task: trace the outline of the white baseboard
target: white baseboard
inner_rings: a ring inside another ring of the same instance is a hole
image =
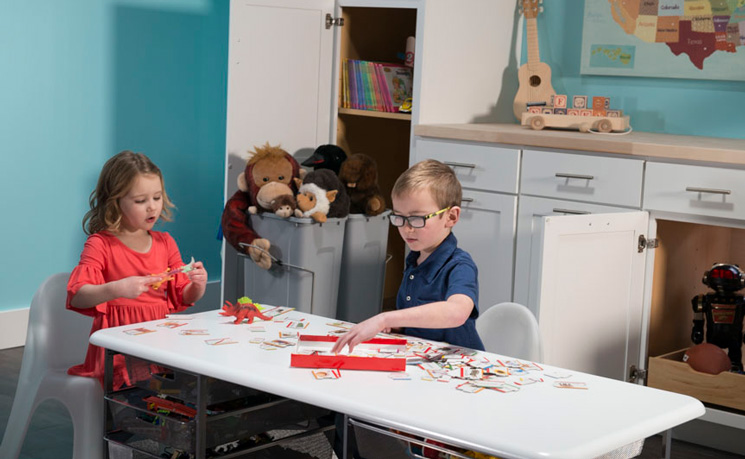
[[[29,307],[20,309],[5,311],[0,311],[0,349],[8,349],[25,345],[29,314]]]
[[[5,311],[0,311],[0,350],[23,346],[25,345],[29,314],[29,307],[20,309]],[[201,300],[197,302],[193,308],[190,308],[191,312],[199,312],[217,309],[221,307],[220,303],[221,285],[220,281],[208,282],[205,294]]]

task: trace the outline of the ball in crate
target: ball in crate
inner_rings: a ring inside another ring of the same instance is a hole
[[[724,371],[730,370],[731,366],[731,362],[726,352],[716,345],[709,343],[702,343],[689,348],[684,354],[683,361],[689,364],[691,368],[697,371],[712,374],[718,374]]]

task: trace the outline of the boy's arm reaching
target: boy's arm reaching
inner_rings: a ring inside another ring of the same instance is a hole
[[[392,328],[410,327],[439,329],[444,328],[453,328],[462,325],[469,318],[474,306],[473,300],[465,294],[453,294],[445,301],[430,303],[414,307],[381,313],[354,326],[336,342],[331,352],[339,352],[348,344],[350,353],[358,343],[371,339],[381,331],[388,331]]]

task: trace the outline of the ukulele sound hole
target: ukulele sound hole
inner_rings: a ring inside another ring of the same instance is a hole
[[[535,87],[540,86],[541,82],[541,80],[540,76],[534,75],[532,75],[529,80],[529,82],[530,86]]]

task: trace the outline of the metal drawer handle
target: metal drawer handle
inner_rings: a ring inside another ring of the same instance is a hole
[[[562,173],[557,173],[554,175],[558,178],[577,179],[589,180],[593,180],[595,176],[589,175],[576,174]]]
[[[554,208],[553,211],[555,213],[560,213],[576,215],[582,215],[589,214],[592,212],[567,209],[558,208]]]
[[[476,168],[476,164],[465,163],[451,162],[445,161],[444,164],[448,166],[454,167],[458,167],[474,169]]]
[[[474,199],[472,198],[466,197],[462,197],[461,202],[464,203],[470,203],[474,202]]]
[[[690,192],[707,193],[714,194],[729,195],[732,193],[731,190],[719,189],[708,188],[694,187],[686,187],[686,191]]]

